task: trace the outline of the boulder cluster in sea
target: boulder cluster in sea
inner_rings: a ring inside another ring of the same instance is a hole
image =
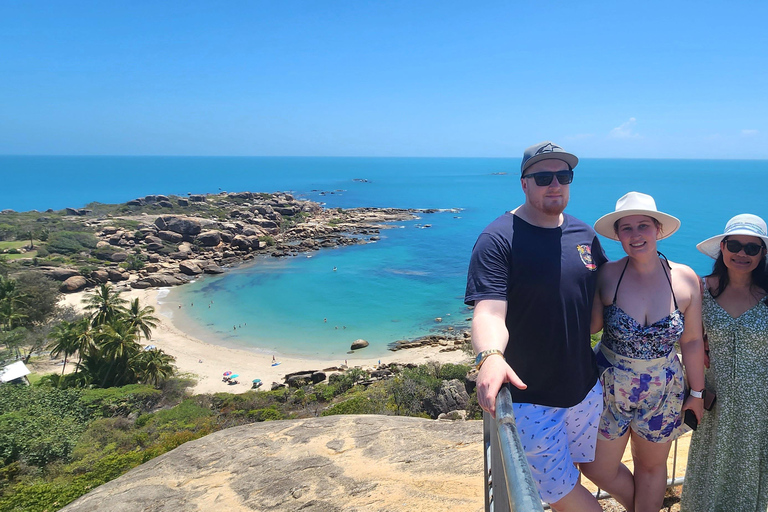
[[[183,284],[202,274],[223,273],[225,267],[236,265],[259,255],[278,257],[293,256],[303,252],[346,245],[369,243],[379,240],[380,229],[390,227],[385,223],[417,219],[417,213],[432,213],[437,210],[377,208],[328,209],[315,202],[296,199],[288,193],[264,193],[241,192],[207,195],[192,195],[187,198],[171,198],[158,194],[129,201],[126,205],[134,207],[152,206],[182,208],[190,208],[190,213],[151,214],[144,211],[139,213],[93,218],[90,210],[67,209],[68,213],[93,230],[98,238],[97,249],[109,251],[109,262],[85,275],[75,268],[40,267],[49,277],[62,281],[61,291],[72,292],[107,282],[122,283],[133,288],[165,287]],[[138,222],[138,229],[121,228],[122,221]],[[142,265],[119,265],[132,259],[142,261]],[[200,207],[209,204],[208,210]]]

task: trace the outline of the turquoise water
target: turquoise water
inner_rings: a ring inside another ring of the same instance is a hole
[[[469,314],[462,302],[467,261],[477,234],[494,218],[524,201],[518,179],[519,159],[316,158],[74,157],[0,157],[4,185],[0,191],[0,207],[21,210],[82,206],[91,201],[120,202],[151,193],[178,194],[229,191],[293,191],[296,196],[328,203],[329,207],[379,206],[384,207],[459,209],[421,216],[421,220],[396,223],[394,228],[382,231],[381,242],[308,253],[295,258],[258,260],[223,274],[171,290],[163,300],[174,321],[206,341],[282,354],[340,357],[357,337],[371,342],[365,356],[385,353],[388,342],[422,335],[445,325],[465,325]],[[568,212],[590,223],[613,209],[617,198],[633,189],[653,195],[660,209],[682,219],[681,231],[658,245],[670,259],[691,265],[700,274],[711,269],[711,260],[697,252],[694,244],[721,231],[729,217],[747,211],[768,218],[765,190],[768,183],[768,161],[724,161],[582,159],[572,186]],[[603,241],[610,258],[623,256],[618,242]]]

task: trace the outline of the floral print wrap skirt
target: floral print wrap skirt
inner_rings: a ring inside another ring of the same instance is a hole
[[[623,436],[629,428],[646,440],[653,442],[666,442],[674,440],[686,431],[687,427],[682,426],[681,412],[685,394],[683,367],[675,351],[671,350],[667,356],[653,359],[637,359],[620,355],[605,347],[600,343],[595,349],[600,378],[604,393],[604,408],[601,417],[599,431],[603,437],[612,440]]]

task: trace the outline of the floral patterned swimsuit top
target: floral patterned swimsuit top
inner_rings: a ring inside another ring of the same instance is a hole
[[[616,298],[620,284],[630,259],[628,259],[617,283],[613,303],[604,309],[604,328],[601,342],[609,349],[618,354],[635,359],[653,359],[667,356],[674,348],[675,343],[680,339],[684,329],[684,315],[679,310],[669,276],[665,268],[664,273],[669,283],[673,298],[675,309],[672,313],[648,326],[642,326],[633,318],[616,305]],[[664,263],[660,261],[663,267]]]

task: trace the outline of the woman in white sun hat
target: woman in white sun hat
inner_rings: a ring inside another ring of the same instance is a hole
[[[699,420],[703,412],[703,399],[694,397],[704,388],[704,350],[701,325],[701,294],[698,278],[690,267],[670,262],[657,251],[657,241],[673,234],[680,226],[679,219],[657,210],[653,197],[637,192],[630,192],[617,201],[615,211],[600,218],[595,224],[595,231],[605,237],[620,241],[627,256],[617,261],[607,263],[600,268],[592,318],[592,333],[603,329],[602,339],[595,352],[604,392],[604,408],[600,422],[595,461],[581,466],[583,473],[598,486],[606,490],[629,511],[658,511],[662,505],[667,481],[666,464],[672,440],[683,433],[682,411],[690,408]],[[634,462],[634,476],[621,461],[626,445],[631,441]],[[690,386],[695,392],[685,398],[685,375],[674,347],[679,342]]]
[[[702,420],[691,441],[681,506],[683,511],[692,512],[736,511],[765,512],[768,508],[768,322],[766,254],[768,231],[762,218],[749,214],[740,214],[729,220],[723,233],[702,242],[696,246],[703,253],[715,259],[712,273],[703,279],[703,317],[709,360],[706,376],[706,393],[715,393],[717,398],[711,410],[705,412]]]

